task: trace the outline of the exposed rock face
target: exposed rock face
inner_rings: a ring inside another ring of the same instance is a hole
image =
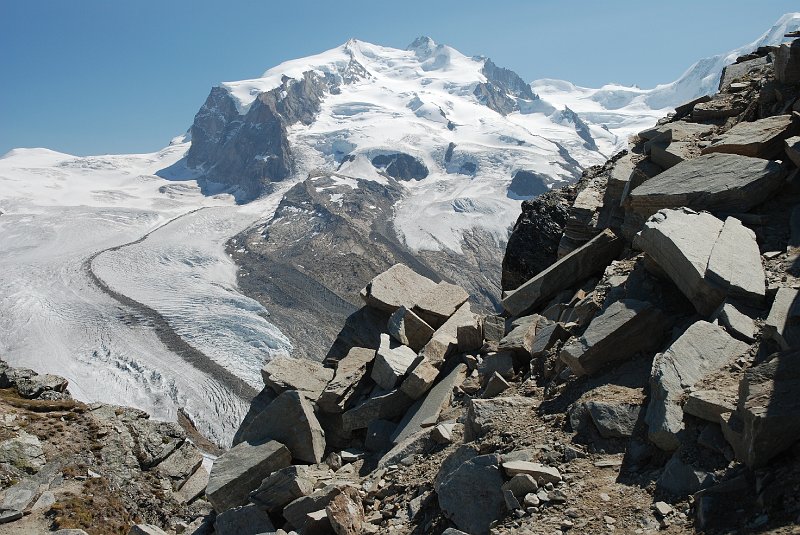
[[[219,183],[233,188],[239,200],[244,201],[250,200],[267,191],[271,183],[281,181],[289,175],[293,166],[291,149],[287,136],[287,128],[298,121],[309,125],[318,110],[321,100],[334,81],[320,76],[310,70],[299,80],[285,78],[280,86],[259,95],[244,115],[240,115],[233,98],[224,88],[214,87],[195,118],[191,130],[192,144],[187,156],[187,165],[202,172],[207,183]]]
[[[382,170],[388,175],[395,179],[403,181],[414,180],[421,180],[427,177],[429,172],[426,166],[420,161],[409,154],[401,153],[395,153],[391,154],[381,155],[375,156],[372,160],[372,164],[376,167]]]
[[[710,146],[703,149],[703,154],[716,153],[727,153],[766,159],[779,159],[783,152],[783,141],[794,133],[793,120],[791,115],[779,115],[751,122],[741,122],[716,139]]]
[[[563,189],[548,192],[522,203],[522,212],[515,225],[507,245],[502,268],[502,289],[507,291],[516,289],[532,277],[545,269],[557,259],[558,246],[567,218],[570,195],[569,190]]]

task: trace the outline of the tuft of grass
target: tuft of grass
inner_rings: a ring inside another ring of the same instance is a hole
[[[82,529],[93,535],[123,535],[127,534],[133,519],[122,500],[118,497],[118,493],[113,492],[105,478],[98,478],[85,481],[84,492],[80,495],[71,494],[60,499],[47,511],[47,515],[52,519],[54,529]]]

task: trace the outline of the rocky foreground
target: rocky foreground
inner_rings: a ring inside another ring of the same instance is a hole
[[[130,409],[85,406],[63,397],[64,383],[45,376],[41,390],[12,370],[0,375],[4,411],[0,450],[4,489],[0,519],[13,525],[47,518],[46,527],[80,527],[90,533],[344,534],[375,533],[639,533],[734,532],[797,533],[800,529],[800,280],[800,40],[791,45],[759,49],[725,70],[718,94],[689,103],[632,141],[631,150],[586,173],[578,185],[527,201],[504,258],[504,314],[484,316],[471,312],[466,290],[446,282],[435,282],[398,263],[374,279],[360,292],[365,306],[349,318],[324,364],[289,358],[272,360],[262,369],[265,384],[238,431],[232,448],[216,458],[209,474],[195,445],[176,425],[154,422]]]

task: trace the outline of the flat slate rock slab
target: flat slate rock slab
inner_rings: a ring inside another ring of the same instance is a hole
[[[664,208],[686,207],[696,210],[731,213],[746,212],[768,198],[781,186],[785,172],[781,165],[777,162],[733,154],[713,153],[686,160],[647,181],[633,190],[628,201],[630,210],[642,216],[647,217]]]
[[[794,132],[792,115],[779,115],[750,122],[741,122],[714,140],[711,145],[702,150],[702,154],[719,153],[726,153],[768,159],[779,158],[783,150],[782,141]]]

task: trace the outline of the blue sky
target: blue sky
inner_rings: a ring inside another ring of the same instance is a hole
[[[528,80],[545,77],[566,79],[580,85],[597,86],[610,81],[647,87],[674,80],[695,60],[735,48],[755,39],[784,13],[798,9],[797,2],[779,0],[669,1],[528,1],[406,0],[393,2],[352,0],[320,1],[293,0],[280,2],[181,0],[1,0],[0,15],[0,155],[15,147],[46,147],[76,155],[155,151],[188,127],[212,86],[222,81],[255,77],[279,62],[332,48],[352,37],[388,46],[403,47],[422,34],[472,55],[485,55]]]

